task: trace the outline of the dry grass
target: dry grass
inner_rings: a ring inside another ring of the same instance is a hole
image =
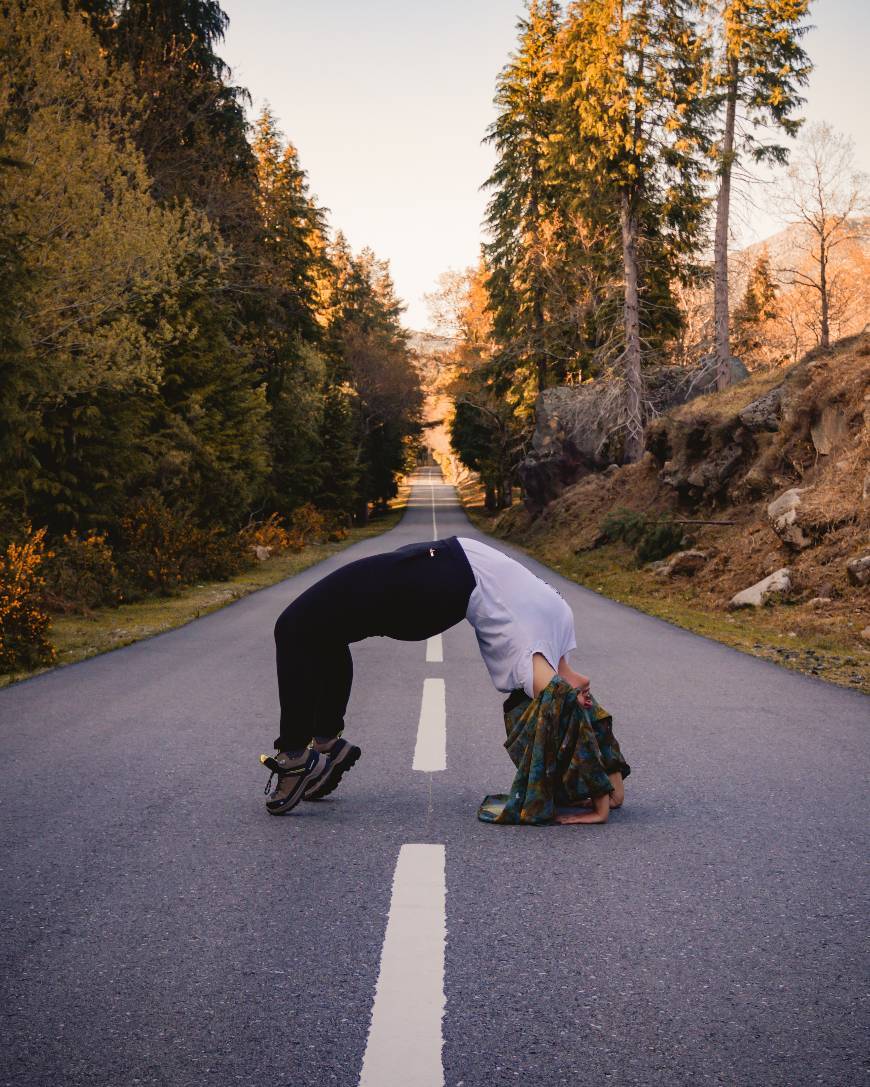
[[[848,582],[846,560],[870,550],[870,502],[864,496],[870,469],[870,431],[866,417],[870,396],[870,338],[866,333],[842,342],[831,353],[815,353],[787,370],[757,372],[733,389],[700,397],[670,414],[681,425],[718,427],[785,378],[786,390],[781,430],[759,445],[757,456],[744,470],[752,473],[753,487],[736,484],[730,497],[711,508],[683,506],[673,488],[663,484],[652,456],[614,472],[588,476],[569,488],[535,520],[519,504],[496,519],[470,507],[467,512],[481,528],[521,546],[587,587],[740,649],[856,689],[870,691],[870,644],[860,633],[870,626],[870,592]],[[593,547],[603,518],[618,506],[659,516],[734,521],[733,525],[692,527],[693,545],[709,553],[709,562],[695,578],[661,579],[649,568],[638,568],[631,553],[621,546]],[[815,537],[814,546],[797,552],[780,542],[765,513],[772,496],[794,486],[804,487],[802,518]],[[792,570],[793,589],[786,603],[734,614],[726,610],[731,596],[785,565]],[[828,456],[817,453],[809,431],[825,407],[843,411],[846,430]],[[828,603],[810,603],[820,597],[831,597]]]

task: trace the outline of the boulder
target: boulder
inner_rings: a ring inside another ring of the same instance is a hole
[[[780,569],[748,588],[736,594],[729,603],[729,609],[736,609],[744,607],[760,607],[772,596],[786,593],[791,589],[791,573],[788,566]]]
[[[716,389],[717,363],[716,355],[710,355],[703,358],[700,365],[699,378],[693,383],[696,387],[700,387],[702,392],[708,392]],[[731,384],[737,384],[749,377],[749,372],[741,359],[735,356],[729,356],[729,367],[731,375]]]
[[[795,549],[801,550],[812,545],[813,540],[799,523],[799,512],[801,504],[801,495],[811,488],[791,488],[767,505],[767,515],[774,531],[783,542]]]
[[[269,559],[271,555],[271,547],[259,545],[255,545],[253,549],[256,557],[258,561],[265,561]]]
[[[667,560],[663,570],[669,576],[692,576],[700,570],[706,563],[709,557],[708,552],[690,549],[677,552]]]
[[[847,562],[846,567],[847,575],[850,583],[856,586],[865,586],[870,584],[870,554],[853,558]]]
[[[828,455],[848,437],[848,428],[845,410],[841,406],[834,404],[826,404],[822,409],[818,418],[811,424],[810,431],[813,444],[817,452],[822,455]]]
[[[808,600],[808,606],[816,608],[822,607],[832,602],[831,597],[827,596],[818,596]]]
[[[741,422],[748,430],[755,432],[762,431],[774,432],[778,430],[780,425],[783,390],[782,386],[777,386],[764,395],[753,401],[737,414]]]

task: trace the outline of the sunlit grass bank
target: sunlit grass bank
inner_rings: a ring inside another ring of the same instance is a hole
[[[650,571],[634,567],[629,550],[618,543],[575,554],[556,540],[550,548],[536,541],[531,547],[511,538],[511,545],[519,548],[577,583],[607,597],[747,653],[864,693],[870,693],[870,653],[856,645],[857,630],[826,625],[820,616],[806,613],[808,609],[786,605],[743,610],[728,614],[708,606],[692,581],[662,583]],[[483,510],[472,488],[467,488],[465,512],[480,531],[492,532],[496,518]]]

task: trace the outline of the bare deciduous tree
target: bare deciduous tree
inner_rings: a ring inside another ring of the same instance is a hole
[[[808,262],[798,267],[784,269],[792,285],[806,288],[814,293],[817,303],[816,333],[822,349],[830,346],[832,317],[852,290],[847,282],[838,283],[838,277],[831,274],[831,258],[835,250],[847,243],[855,243],[867,235],[870,224],[863,218],[870,209],[868,201],[868,176],[856,169],[852,139],[838,133],[826,122],[809,127],[788,172],[787,198],[792,221],[802,225]]]

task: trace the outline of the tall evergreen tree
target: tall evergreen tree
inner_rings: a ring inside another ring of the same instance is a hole
[[[548,169],[547,156],[555,130],[554,66],[553,52],[560,25],[561,7],[555,0],[528,0],[527,15],[518,22],[519,39],[518,48],[498,78],[495,102],[499,112],[485,139],[497,150],[497,163],[486,184],[493,192],[487,209],[487,223],[492,239],[484,249],[490,270],[488,286],[494,318],[494,333],[501,345],[509,345],[509,366],[532,379],[538,392],[548,385],[547,312],[547,251],[554,252],[552,231],[558,200],[558,191],[552,171]]]
[[[323,331],[318,319],[320,281],[327,272],[324,244],[325,216],[310,195],[307,177],[300,165],[295,147],[285,141],[268,106],[255,123],[253,146],[257,164],[258,200],[261,225],[261,258],[246,311],[251,324],[250,339],[258,372],[263,376],[268,404],[272,466],[271,506],[285,514],[302,502],[315,499],[321,478],[319,467],[319,431],[323,421],[326,361],[319,349]]]
[[[793,114],[803,100],[798,90],[807,81],[812,66],[799,41],[809,28],[805,22],[810,0],[720,0],[712,5],[718,54],[714,70],[714,82],[721,113],[721,132],[715,150],[719,180],[714,248],[714,325],[717,386],[724,389],[731,383],[731,363],[728,276],[728,241],[732,171],[743,155],[758,161],[786,162],[786,146],[757,139],[758,130],[781,129],[786,135],[793,136],[801,123]],[[745,123],[737,126],[742,114]]]
[[[577,0],[571,7],[559,42],[564,132],[558,151],[563,163],[575,169],[580,184],[611,194],[618,207],[624,280],[622,364],[626,388],[624,456],[630,461],[638,459],[643,451],[644,432],[641,311],[644,287],[639,251],[645,226],[652,218],[674,256],[694,251],[705,208],[701,188],[703,177],[701,152],[705,145],[704,49],[685,0]]]
[[[114,0],[86,0],[80,5],[89,10],[110,56],[131,69],[139,102],[127,104],[136,120],[135,140],[145,156],[156,198],[163,203],[188,199],[214,223],[235,248],[235,279],[247,283],[257,241],[254,162],[244,110],[249,100],[248,91],[229,82],[230,71],[217,52],[230,21],[217,0]]]

